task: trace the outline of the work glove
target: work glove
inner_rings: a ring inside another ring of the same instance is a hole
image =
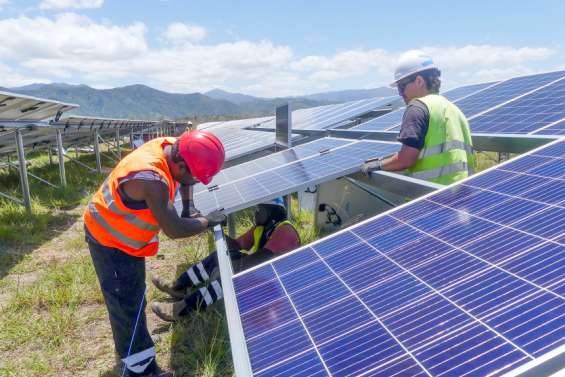
[[[227,216],[220,211],[221,210],[217,210],[212,212],[205,216],[204,216],[208,222],[208,227],[211,228],[217,225],[226,225],[227,223]]]
[[[361,167],[361,172],[365,175],[369,177],[370,177],[372,172],[381,170],[382,168],[382,160],[379,158],[374,158],[376,159],[372,159],[365,161],[365,162]]]
[[[181,213],[181,217],[184,218],[188,218],[201,217],[202,213],[195,207],[193,201],[191,200],[184,200],[182,201],[183,207],[183,209]]]

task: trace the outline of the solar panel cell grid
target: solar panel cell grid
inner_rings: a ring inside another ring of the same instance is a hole
[[[565,226],[564,201],[555,193],[551,202],[524,197],[533,190],[523,187],[510,194],[507,190],[536,178],[538,186],[554,184],[564,192],[565,182],[561,174],[555,177],[554,168],[564,170],[563,141],[382,216],[346,230],[273,262],[234,277],[237,298],[245,307],[241,317],[248,346],[259,339],[272,339],[275,330],[280,344],[289,344],[296,338],[299,350],[278,355],[276,360],[267,360],[262,356],[267,348],[250,347],[250,358],[256,375],[285,374],[287,365],[290,369],[289,375],[309,375],[295,366],[303,362],[322,375],[404,375],[500,375],[563,345],[565,330],[565,247],[562,243]],[[261,305],[255,308],[244,300],[256,293]],[[542,166],[552,166],[548,173],[539,173]],[[266,300],[263,290],[273,292]]]

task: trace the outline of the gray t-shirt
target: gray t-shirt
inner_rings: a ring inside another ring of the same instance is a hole
[[[400,131],[397,140],[403,144],[420,150],[424,148],[425,139],[429,124],[429,112],[427,107],[423,102],[416,100],[410,101],[410,103],[404,113]]]

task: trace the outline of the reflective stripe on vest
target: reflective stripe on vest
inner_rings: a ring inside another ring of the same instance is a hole
[[[102,193],[105,201],[109,210],[122,217],[126,221],[142,230],[155,231],[160,229],[158,225],[151,224],[144,221],[132,213],[128,213],[119,209],[115,202],[113,198],[108,184],[105,182],[102,188]]]
[[[252,247],[248,250],[241,250],[241,252],[247,255],[251,255],[259,250],[260,241],[264,231],[264,226],[256,226],[253,232],[253,236],[254,242]],[[292,225],[291,221],[286,220],[276,224],[275,229],[282,225],[287,224],[292,226]]]
[[[430,147],[425,147],[420,151],[419,158],[420,159],[438,154],[439,154],[453,150],[459,149],[464,150],[468,153],[474,153],[474,148],[470,145],[458,140],[452,140],[441,144]]]
[[[412,173],[411,177],[424,180],[430,180],[438,177],[451,175],[460,172],[465,172],[469,171],[468,163],[464,162],[459,162],[452,164],[443,166],[439,168]]]
[[[169,202],[175,199],[177,185],[170,172],[163,148],[167,145],[173,145],[176,139],[172,138],[159,138],[148,142],[125,157],[118,164],[107,179],[93,196],[90,203],[85,210],[84,217],[85,225],[92,236],[97,242],[106,247],[118,249],[128,254],[138,257],[154,256],[158,250],[158,236],[160,228],[153,214],[149,208],[139,209],[130,209],[121,200],[119,190],[120,179],[134,172],[143,171],[151,171],[161,176],[167,185]]]
[[[136,240],[126,236],[114,228],[109,224],[106,221],[100,214],[93,203],[90,203],[88,207],[90,212],[90,213],[97,223],[108,232],[125,244],[135,249],[140,249],[144,247],[150,243],[158,242],[157,235],[147,243],[140,241]]]
[[[456,106],[440,95],[432,94],[417,99],[425,104],[429,113],[428,129],[425,138],[424,145],[415,164],[406,170],[409,176],[442,184],[449,184],[464,178],[473,173],[475,162],[471,136],[467,120],[463,114]]]

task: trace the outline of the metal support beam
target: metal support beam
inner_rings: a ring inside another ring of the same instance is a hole
[[[371,178],[367,177],[360,172],[350,176],[354,179],[374,186],[401,196],[412,198],[419,197],[444,187],[446,186],[405,176],[401,174],[383,171],[379,171],[371,174]]]
[[[120,160],[121,158],[121,154],[120,137],[120,130],[118,127],[116,130],[116,143],[117,153],[119,157]]]
[[[233,269],[231,263],[229,251],[223,235],[222,228],[218,225],[213,229],[220,273],[220,277],[224,294],[224,304],[230,340],[232,357],[234,366],[235,377],[245,377],[253,375],[242,325],[232,277],[233,275]]]
[[[31,200],[27,169],[25,157],[25,153],[22,134],[21,129],[17,129],[15,134],[16,140],[16,145],[19,163],[19,168],[20,182],[23,198],[23,203],[28,213],[31,214],[32,211],[31,206]]]
[[[236,230],[236,226],[235,215],[233,214],[229,214],[228,217],[228,236],[234,239],[237,237]]]
[[[134,148],[134,133],[133,128],[130,128],[129,133],[129,135],[130,147],[132,151]]]
[[[524,153],[555,140],[559,136],[545,135],[531,135],[509,134],[479,134],[473,133],[472,135],[474,148],[479,151],[486,151],[510,153]],[[353,139],[360,139],[386,141],[396,141],[398,133],[389,131],[379,131],[345,130],[303,130],[295,129],[292,133],[316,137],[327,137],[325,136]]]
[[[94,143],[93,145],[95,154],[96,162],[96,172],[100,174],[102,173],[101,157],[100,153],[99,138],[99,133],[98,129],[94,129]]]
[[[61,185],[62,187],[66,187],[67,183],[66,178],[65,163],[64,158],[64,153],[62,137],[62,131],[59,129],[57,129],[56,132],[57,150],[59,166],[59,172]]]
[[[92,168],[84,163],[80,161],[77,159],[70,157],[67,153],[67,155],[63,156],[67,158],[71,161],[74,162],[83,167],[94,173],[97,173],[97,170]]]

